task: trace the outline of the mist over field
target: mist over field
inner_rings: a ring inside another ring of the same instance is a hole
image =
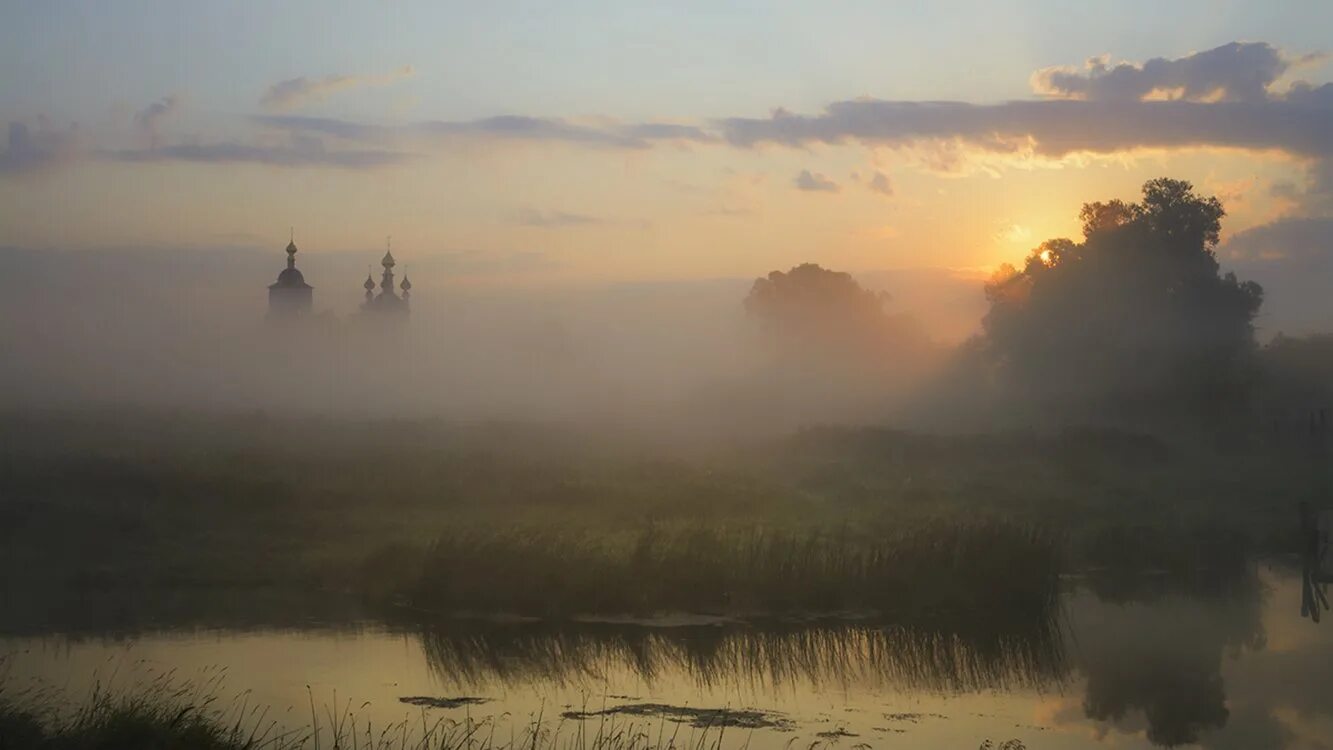
[[[359,315],[363,261],[379,254],[300,252],[298,262],[315,289],[315,315],[289,323],[265,319],[265,287],[281,266],[281,253],[248,249],[31,251],[3,250],[10,272],[3,281],[4,347],[12,355],[2,374],[5,408],[73,409],[110,407],[375,416],[554,421],[594,424],[646,420],[663,429],[687,426],[734,431],[786,429],[804,421],[874,420],[887,414],[951,344],[978,325],[959,310],[983,308],[980,280],[937,271],[867,273],[867,286],[892,287],[885,311],[915,318],[930,346],[893,355],[892,368],[837,359],[847,353],[809,349],[804,363],[782,354],[743,305],[754,279],[606,283],[582,282],[516,284],[479,279],[439,258],[411,259],[406,266],[414,285],[411,321],[397,327]],[[821,382],[821,373],[836,374],[837,383]],[[858,380],[856,394],[844,390],[850,380]]]
[[[1175,748],[1328,749],[1333,733],[1333,636],[1333,310],[1333,4],[1326,0],[886,3],[601,2],[529,3],[63,1],[7,6],[0,31],[0,607],[0,750],[770,750]]]
[[[404,257],[415,288],[410,323],[393,326],[361,313],[360,268],[379,253],[302,249],[298,262],[315,288],[314,314],[293,322],[265,318],[265,287],[281,264],[281,252],[245,247],[179,249],[0,250],[7,272],[0,282],[3,345],[10,356],[0,376],[4,409],[182,409],[191,411],[550,422],[589,427],[634,426],[644,432],[733,435],[780,432],[811,424],[886,424],[925,430],[964,431],[1102,421],[1106,414],[1066,419],[1022,409],[991,388],[994,379],[974,356],[986,338],[987,274],[926,268],[852,273],[856,285],[879,296],[868,320],[830,300],[798,311],[805,321],[769,325],[745,305],[755,278],[625,282],[505,278],[477,259],[448,254]],[[1262,346],[1275,334],[1317,331],[1333,305],[1311,289],[1309,275],[1276,276],[1259,257],[1255,238],[1243,236],[1217,251],[1224,264],[1273,282],[1255,326],[1255,344]],[[1122,325],[1149,333],[1158,322],[1146,319]],[[888,339],[879,341],[856,326],[882,328]]]

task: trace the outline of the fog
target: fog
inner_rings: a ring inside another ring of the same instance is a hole
[[[8,361],[0,371],[4,409],[147,408],[361,416],[554,421],[628,426],[650,431],[692,430],[761,431],[820,421],[875,422],[889,417],[943,346],[895,353],[889,369],[846,351],[790,353],[744,309],[753,278],[625,283],[495,281],[450,255],[416,258],[404,250],[397,253],[413,284],[409,319],[385,320],[360,310],[368,262],[379,280],[381,252],[298,252],[297,265],[314,289],[313,314],[291,321],[266,319],[267,290],[286,260],[280,249],[225,248],[170,251],[107,248],[96,250],[3,250],[0,340]],[[961,319],[956,300],[972,297],[974,329],[984,303],[979,283],[940,270],[867,273],[866,287],[887,290],[885,314],[902,315],[911,304],[928,312],[914,317],[933,340],[959,339],[970,333],[965,307]]]
[[[1143,431],[1166,425],[1263,424],[1277,408],[1295,413],[1327,407],[1333,396],[1320,378],[1333,364],[1319,336],[1268,346],[1265,338],[1289,323],[1310,331],[1312,296],[1279,282],[1271,292],[1247,277],[1253,263],[1238,262],[1239,277],[1218,258],[1223,205],[1182,181],[1161,178],[1144,184],[1142,203],[1086,203],[1082,240],[1052,239],[1034,248],[1022,268],[1005,265],[987,280],[936,268],[850,273],[806,263],[790,269],[756,269],[755,277],[647,282],[570,281],[531,272],[531,258],[399,252],[398,281],[413,279],[409,317],[362,310],[363,280],[379,278],[379,252],[297,251],[297,266],[314,289],[313,311],[299,317],[268,316],[267,286],[284,266],[285,253],[251,248],[192,249],[4,250],[0,292],[6,365],[0,369],[0,408],[140,408],[306,415],[551,422],[689,436],[779,432],[810,424],[860,424],[941,432],[1098,425]]]

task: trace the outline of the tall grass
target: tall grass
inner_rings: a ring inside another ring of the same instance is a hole
[[[793,531],[761,527],[647,526],[633,532],[609,533],[560,529],[456,529],[443,535],[424,553],[419,571],[404,589],[415,606],[441,612],[499,612],[539,616],[697,614],[753,616],[853,613],[922,621],[968,619],[984,612],[988,629],[1008,619],[1024,620],[1057,606],[1060,550],[1053,538],[1035,527],[991,522],[918,523],[879,533],[850,527]]]

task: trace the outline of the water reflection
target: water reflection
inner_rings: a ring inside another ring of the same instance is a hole
[[[1333,524],[1333,511],[1316,512],[1308,503],[1302,502],[1300,506],[1302,579],[1301,615],[1318,623],[1324,611],[1330,609],[1326,590],[1328,582],[1333,582],[1333,572],[1329,568],[1330,528]]]
[[[667,706],[681,718],[726,707],[790,717],[796,734],[813,739],[842,732],[871,738],[880,726],[913,731],[917,743],[962,737],[975,747],[980,737],[1022,736],[1031,747],[1082,747],[1092,737],[1111,736],[1123,746],[1307,747],[1333,731],[1333,693],[1325,687],[1333,668],[1333,633],[1296,615],[1311,577],[1294,569],[1261,572],[1248,566],[1219,580],[1169,580],[1160,575],[1117,579],[1110,597],[1095,583],[1080,584],[1065,597],[1062,607],[1022,620],[989,621],[981,614],[969,621],[910,627],[865,621],[720,622],[651,627],[643,624],[369,620],[349,602],[291,613],[257,607],[249,618],[264,620],[258,630],[217,610],[172,624],[165,609],[153,613],[154,622],[136,621],[122,610],[104,631],[64,609],[85,640],[13,638],[0,642],[0,651],[29,650],[19,672],[62,678],[90,664],[103,664],[114,653],[150,658],[162,666],[227,665],[238,687],[270,688],[270,701],[305,703],[304,685],[315,682],[396,710],[481,711],[524,717],[544,703],[556,714],[636,713]],[[0,627],[30,634],[40,618],[32,613],[15,622],[12,611],[0,614]],[[919,724],[891,723],[886,717],[905,711],[932,712],[941,718]],[[181,634],[177,627],[225,626],[226,630]],[[115,634],[116,642],[99,643],[92,634]],[[791,736],[754,746],[781,747]]]
[[[1062,635],[1057,620],[1037,619],[1025,631],[973,634],[883,625],[837,622],[815,623],[715,624],[664,628],[602,624],[556,625],[537,623],[499,625],[487,622],[451,622],[423,630],[421,637],[431,667],[443,682],[460,685],[550,683],[564,685],[603,681],[616,670],[627,669],[650,686],[671,674],[673,680],[683,676],[700,687],[736,685],[758,693],[799,683],[816,686],[898,688],[947,692],[1031,688],[1057,682],[1066,672]]]
[[[1192,574],[1190,581],[1164,583],[1161,576],[1151,577],[1148,585],[1131,597],[1089,597],[1074,609],[1072,628],[1077,635],[1076,665],[1087,681],[1082,708],[1086,718],[1119,726],[1142,727],[1153,745],[1172,746],[1198,742],[1206,733],[1225,727],[1230,716],[1223,673],[1224,657],[1263,650],[1266,642],[1262,616],[1265,588],[1252,564],[1237,569],[1219,568],[1214,576]],[[1169,591],[1152,597],[1147,592]]]

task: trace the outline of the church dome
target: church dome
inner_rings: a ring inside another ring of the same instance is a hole
[[[279,274],[277,282],[278,286],[303,286],[305,283],[302,273],[294,267],[290,267],[285,269]]]

